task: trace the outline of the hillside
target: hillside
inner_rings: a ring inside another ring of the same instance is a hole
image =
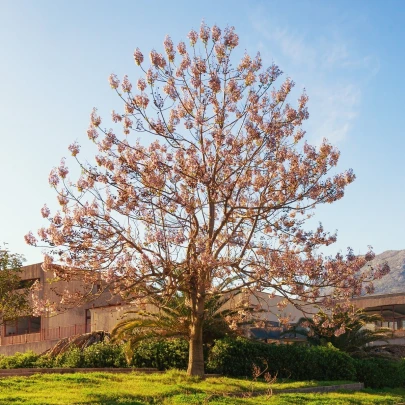
[[[382,279],[374,281],[375,291],[373,295],[400,293],[398,292],[405,292],[405,250],[389,250],[391,251],[386,251],[378,255],[376,255],[375,259],[370,263],[373,265],[383,264],[381,263],[387,262],[391,270],[389,274],[385,276]]]

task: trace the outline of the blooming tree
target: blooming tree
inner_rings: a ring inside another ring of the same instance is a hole
[[[333,175],[328,172],[338,164],[339,152],[325,140],[318,149],[306,143],[301,125],[308,117],[306,93],[300,95],[296,108],[286,101],[295,83],[289,77],[275,89],[274,84],[282,73],[276,65],[264,68],[259,54],[253,58],[246,53],[237,65],[231,65],[231,54],[238,45],[238,36],[232,26],[222,31],[215,25],[210,29],[203,22],[199,32],[191,31],[188,35],[190,46],[181,41],[176,47],[168,35],[164,41],[165,56],[154,50],[150,52],[150,66],[146,66],[143,55],[137,47],[134,58],[142,73],[134,86],[126,75],[121,82],[113,73],[108,81],[123,102],[123,113],[112,111],[112,121],[123,126],[123,137],[112,129],[105,129],[95,108],[91,114],[88,136],[99,148],[93,164],[81,163],[78,157],[80,146],[76,142],[68,148],[83,170],[80,178],[74,184],[67,180],[68,170],[64,161],[50,173],[49,182],[56,190],[61,210],[52,214],[45,205],[41,214],[49,220],[49,226],[38,231],[39,238],[51,249],[44,255],[44,269],[53,271],[62,280],[83,279],[88,287],[100,278],[108,289],[133,301],[171,299],[178,291],[184,294],[191,309],[189,375],[203,375],[202,333],[206,300],[208,296],[242,288],[279,294],[288,299],[300,297],[301,304],[319,302],[332,306],[335,299],[344,300],[361,291],[362,283],[382,273],[382,269],[359,271],[374,255],[370,252],[364,257],[355,257],[350,249],[346,256],[324,257],[317,249],[335,242],[336,236],[325,231],[321,225],[311,232],[303,226],[318,204],[331,203],[343,197],[345,187],[356,178],[351,170]],[[25,238],[32,246],[40,243],[30,232]],[[78,299],[78,294],[67,293],[64,299]],[[140,139],[133,139],[136,133],[143,135]]]

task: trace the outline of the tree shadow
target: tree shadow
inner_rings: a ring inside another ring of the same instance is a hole
[[[99,394],[93,393],[89,399],[82,405],[87,404],[117,405],[146,405],[150,403],[150,401],[140,399],[139,396],[127,394],[123,394],[119,395],[113,393],[111,394]]]

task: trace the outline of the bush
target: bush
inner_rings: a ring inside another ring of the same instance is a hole
[[[34,367],[41,368],[50,368],[55,367],[55,359],[50,356],[46,354],[47,355],[41,355],[37,360]]]
[[[325,347],[320,346],[310,347],[295,345],[278,345],[255,342],[241,338],[235,339],[225,339],[217,341],[210,353],[206,370],[236,377],[243,376],[251,377],[252,373],[252,368],[254,364],[264,369],[266,362],[272,375],[277,373],[279,378],[291,378],[295,380],[354,380],[356,376],[354,361],[351,357],[330,345]]]
[[[174,339],[166,340],[161,339],[157,340],[149,340],[140,342],[134,350],[131,364],[135,367],[147,367],[156,368],[159,370],[164,370],[172,368],[183,369],[187,369],[188,359],[188,342],[183,339]]]
[[[79,348],[71,348],[71,349],[63,353],[56,356],[54,360],[54,367],[71,368],[79,368],[84,367],[84,358],[83,354]]]
[[[367,359],[361,359],[355,360],[356,371],[358,380],[364,383],[366,387],[373,388],[383,388],[385,387],[390,388],[405,387],[405,360],[396,361],[387,359],[369,358]]]
[[[128,366],[121,346],[105,342],[92,345],[83,350],[83,361],[84,367],[92,368],[103,367],[126,367]]]
[[[0,369],[26,368],[30,368],[37,367],[36,363],[41,356],[32,351],[28,351],[24,353],[17,352],[11,356],[0,356]]]
[[[16,353],[11,356],[0,355],[0,369],[25,368],[49,368],[53,367],[70,368],[87,368],[110,367],[127,367],[127,363],[123,351],[123,347],[115,344],[104,342],[89,346],[82,351],[78,348],[73,348],[68,351],[53,358],[48,355],[40,355],[30,351],[23,353]]]
[[[66,352],[57,356],[56,357],[53,364],[54,367],[75,368],[121,367],[126,367],[127,363],[121,346],[106,342],[102,342],[89,346],[81,351],[79,348],[73,348]]]

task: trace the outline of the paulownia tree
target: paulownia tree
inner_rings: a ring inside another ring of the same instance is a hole
[[[154,50],[150,52],[150,66],[145,66],[143,53],[137,48],[133,56],[142,76],[134,87],[126,75],[121,82],[113,73],[108,81],[123,102],[123,113],[112,111],[112,122],[122,124],[124,136],[119,136],[115,130],[104,128],[95,108],[91,114],[88,136],[99,148],[93,164],[80,162],[78,157],[80,146],[76,142],[68,147],[83,172],[74,184],[67,180],[68,170],[64,161],[50,173],[49,182],[56,189],[61,211],[51,214],[46,205],[41,214],[49,220],[49,227],[38,230],[39,237],[50,249],[44,257],[44,269],[53,271],[62,280],[82,279],[88,287],[100,277],[107,289],[139,303],[146,298],[157,303],[170,299],[178,293],[184,294],[190,310],[190,351],[188,375],[204,374],[202,331],[207,297],[241,289],[281,294],[287,299],[300,298],[302,304],[318,302],[331,306],[336,299],[346,299],[361,290],[363,282],[388,271],[386,267],[364,272],[359,271],[373,256],[372,251],[363,257],[355,257],[350,249],[346,256],[324,257],[317,249],[335,242],[336,236],[325,231],[321,225],[311,232],[303,226],[317,204],[332,203],[343,197],[345,187],[356,178],[351,170],[332,175],[329,171],[337,165],[340,153],[325,140],[317,149],[304,142],[303,121],[308,118],[306,93],[300,95],[296,108],[286,101],[295,83],[288,77],[277,89],[273,85],[282,73],[275,64],[264,70],[259,54],[252,58],[246,53],[237,65],[231,65],[231,56],[239,41],[233,26],[221,31],[216,25],[210,29],[203,23],[198,33],[192,30],[188,35],[190,46],[181,41],[176,47],[168,35],[164,41],[165,56]],[[79,300],[80,292],[65,292],[64,302]],[[25,239],[32,245],[40,244],[30,232]],[[142,134],[141,139],[134,139],[135,134]]]

